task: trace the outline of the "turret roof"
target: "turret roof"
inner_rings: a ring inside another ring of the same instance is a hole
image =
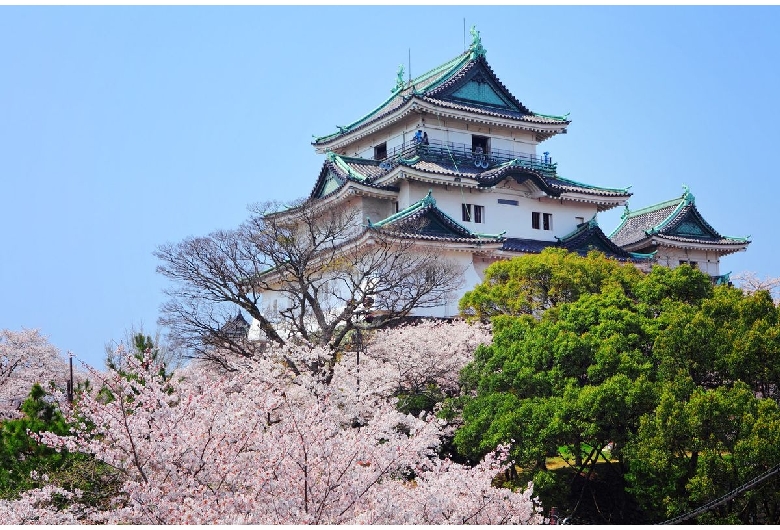
[[[347,134],[355,131],[398,111],[412,100],[416,100],[445,108],[456,110],[464,110],[498,118],[506,118],[531,124],[548,125],[552,124],[564,127],[570,123],[567,116],[553,116],[534,113],[513,96],[495,74],[485,58],[485,50],[482,46],[478,33],[472,28],[473,41],[468,50],[443,64],[405,83],[403,81],[403,67],[399,70],[397,82],[389,98],[364,116],[345,126],[338,126],[338,131],[331,134],[315,138],[313,145],[320,146],[331,142]]]
[[[375,179],[387,173],[386,169],[380,168],[380,161],[358,158],[340,156],[333,153],[328,153],[328,157],[324,163],[318,178],[309,196],[310,199],[328,197],[334,194],[348,182],[356,183],[368,187],[385,190],[398,191],[398,188],[393,186],[379,185],[373,183]]]
[[[750,243],[749,238],[740,238],[724,236],[715,230],[703,217],[695,205],[695,198],[688,188],[684,186],[684,192],[681,197],[630,212],[627,205],[621,223],[610,236],[611,240],[621,247],[634,246],[644,241],[648,241],[655,236],[659,236],[668,241],[672,242],[704,244],[710,246],[740,246],[744,248]]]

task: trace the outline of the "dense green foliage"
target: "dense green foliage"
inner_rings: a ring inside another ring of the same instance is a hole
[[[68,456],[64,453],[59,453],[52,449],[38,443],[28,435],[28,431],[35,433],[48,431],[63,435],[68,433],[68,427],[55,405],[46,400],[46,393],[39,384],[35,384],[22,406],[23,417],[4,421],[0,425],[0,495],[4,498],[12,498],[22,491],[42,485],[42,480],[31,477],[33,471],[39,475],[50,474],[61,468]]]
[[[552,457],[565,458],[577,477],[593,477],[597,464],[608,467],[621,486],[614,513],[601,513],[602,522],[654,522],[685,513],[732,490],[780,462],[780,409],[778,403],[780,332],[777,309],[766,292],[747,295],[729,286],[712,287],[707,276],[685,265],[672,270],[658,266],[647,275],[594,254],[585,258],[555,250],[490,265],[484,283],[465,296],[460,307],[481,318],[493,317],[494,344],[478,348],[474,362],[461,373],[467,396],[453,405],[461,409],[464,423],[454,438],[458,451],[475,459],[500,443],[512,443],[512,456],[523,469],[532,474],[541,498],[562,486],[546,466]],[[780,497],[774,480],[699,518],[707,522],[780,522]]]
[[[0,498],[14,499],[22,492],[49,484],[59,486],[69,491],[82,490],[82,502],[95,505],[108,502],[117,495],[119,484],[115,472],[89,455],[78,453],[71,453],[64,449],[56,450],[36,441],[29,433],[49,432],[60,435],[67,435],[70,429],[53,399],[39,384],[35,384],[22,406],[23,417],[4,421],[0,425]]]

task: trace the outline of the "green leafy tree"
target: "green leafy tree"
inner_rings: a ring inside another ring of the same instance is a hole
[[[547,468],[551,458],[569,463],[576,485],[608,473],[616,486],[612,513],[599,506],[603,523],[613,516],[625,522],[653,522],[715,499],[762,469],[780,463],[770,448],[776,446],[773,436],[760,438],[775,421],[776,395],[780,382],[774,361],[780,350],[777,310],[765,291],[748,295],[727,286],[713,288],[707,276],[685,265],[674,269],[655,267],[648,275],[595,254],[584,258],[557,250],[490,265],[483,283],[463,298],[461,308],[476,318],[492,317],[494,336],[492,345],[479,347],[474,360],[461,374],[466,395],[450,403],[451,410],[461,411],[463,424],[456,434],[454,443],[460,452],[475,460],[499,443],[510,443],[512,455],[525,471],[534,474],[535,489],[543,498],[561,485]],[[736,512],[736,503],[700,520],[777,521],[775,498],[756,491],[749,493],[758,500]],[[575,494],[574,506],[583,498]],[[633,509],[637,501],[644,512]],[[750,426],[750,432],[734,426]]]
[[[54,472],[62,467],[67,456],[43,445],[38,444],[27,432],[37,433],[47,431],[62,435],[68,434],[68,426],[54,404],[46,399],[47,394],[37,382],[32,388],[29,395],[22,405],[23,418],[7,420],[0,424],[0,494],[4,498],[11,498],[20,492],[42,485],[39,477]]]
[[[641,273],[633,267],[625,267],[597,252],[590,253],[584,258],[563,249],[548,248],[538,255],[531,256],[527,259],[515,259],[493,263],[486,269],[484,281],[465,294],[458,306],[465,315],[485,320],[498,315],[508,315],[537,314],[561,303],[574,301],[583,293],[597,293],[605,283],[616,283],[629,290],[638,280]]]

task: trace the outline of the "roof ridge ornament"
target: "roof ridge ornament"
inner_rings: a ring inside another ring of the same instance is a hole
[[[695,199],[694,195],[690,192],[690,188],[687,185],[683,184],[683,188],[684,192],[682,197],[686,202],[688,204],[693,204],[695,203]]]
[[[397,79],[395,87],[390,91],[393,93],[403,89],[405,85],[403,77],[404,77],[404,67],[401,63],[398,68],[397,75]]]
[[[469,48],[471,52],[471,59],[474,60],[486,54],[486,49],[482,45],[481,41],[480,32],[477,30],[475,25],[470,28],[470,33],[472,37],[472,42]]]
[[[432,189],[429,189],[428,193],[420,202],[424,205],[430,205],[435,206],[437,201],[433,198],[432,193]]]

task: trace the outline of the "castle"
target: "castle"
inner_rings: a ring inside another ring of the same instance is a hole
[[[508,90],[490,67],[478,32],[472,27],[472,42],[465,52],[415,78],[405,80],[402,66],[389,98],[362,117],[328,135],[316,138],[312,144],[325,159],[308,201],[328,209],[349,208],[359,210],[365,229],[392,228],[438,251],[463,267],[463,288],[438,307],[415,312],[422,316],[449,317],[457,314],[457,299],[483,279],[486,266],[496,261],[557,246],[581,254],[595,249],[613,258],[632,263],[647,271],[653,264],[675,267],[686,262],[711,276],[716,284],[728,278],[720,272],[720,257],[748,248],[749,239],[722,236],[702,217],[688,188],[679,198],[630,212],[626,203],[632,194],[625,188],[606,188],[565,178],[547,152],[539,153],[538,145],[555,135],[567,133],[569,117],[534,113]],[[625,207],[622,222],[608,237],[598,225],[597,213],[617,207]],[[265,303],[278,302],[269,296]]]

